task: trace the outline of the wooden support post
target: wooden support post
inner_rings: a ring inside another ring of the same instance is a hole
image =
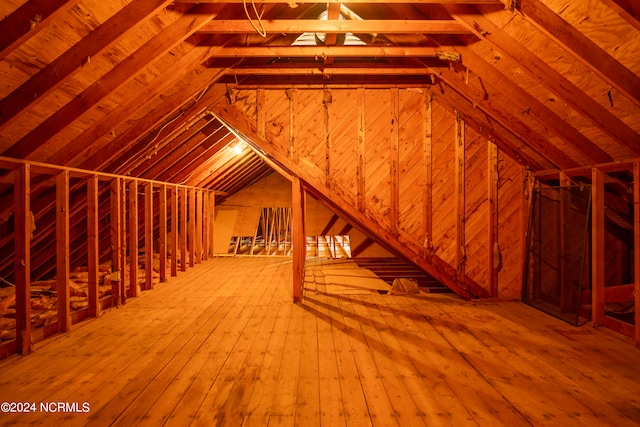
[[[466,225],[465,214],[465,125],[463,120],[456,114],[455,133],[455,171],[456,193],[456,228],[457,234],[456,243],[457,247],[456,254],[457,276],[458,283],[462,285],[464,284],[466,257],[465,229]]]
[[[145,188],[144,201],[145,199],[144,220],[144,233],[145,269],[145,280],[144,289],[149,290],[153,288],[153,236],[154,224],[153,201],[153,185],[150,183],[146,183]]]
[[[199,189],[195,191],[195,210],[194,208],[195,218],[195,261],[197,263],[202,263],[203,237],[203,204],[202,191],[203,190]]]
[[[425,117],[423,143],[423,162],[425,181],[424,196],[424,214],[425,240],[423,244],[425,255],[425,259],[430,262],[433,255],[433,234],[432,229],[433,225],[432,212],[432,126],[432,100],[430,94],[425,97]]]
[[[604,293],[605,283],[605,224],[604,207],[605,203],[604,186],[604,173],[594,167],[592,170],[592,320],[594,326],[599,326],[603,324],[605,315],[605,297]]]
[[[209,196],[210,191],[204,191],[202,195],[202,215],[203,219],[202,236],[202,260],[208,260],[209,256],[209,230],[210,226],[209,219],[210,219],[209,212],[210,207],[209,206],[210,199]]]
[[[560,300],[560,308],[562,313],[574,311],[575,307],[571,307],[572,295],[568,287],[570,284],[571,276],[570,272],[571,270],[570,261],[565,254],[573,250],[568,245],[565,237],[567,232],[567,220],[569,216],[570,204],[570,188],[563,189],[561,188],[559,196],[560,197],[559,212],[559,244],[560,248],[558,256],[559,256],[558,286],[559,286],[558,293]],[[571,179],[562,171],[559,176],[559,181],[560,187],[571,187]]]
[[[527,169],[521,166],[521,173],[523,185],[523,193],[521,211],[522,209],[521,222],[521,241],[520,250],[522,262],[519,270],[523,273],[528,270],[529,260],[526,256],[530,242],[531,237],[530,235],[529,224],[534,196],[534,192],[539,182],[537,182],[534,175]],[[522,277],[522,281],[524,284],[525,277]]]
[[[58,332],[69,332],[71,325],[69,275],[69,184],[69,175],[68,171],[62,171],[56,178],[56,251],[57,269],[56,267],[57,284]]]
[[[129,192],[128,198],[129,206],[129,270],[130,284],[128,297],[136,297],[138,292],[138,252],[139,248],[138,229],[138,184],[136,180],[133,180],[128,184]]]
[[[127,284],[127,268],[128,238],[126,222],[127,224],[127,208],[128,202],[127,187],[125,181],[121,179],[120,191],[120,207],[121,211],[120,215],[121,225],[120,229],[121,233],[121,238],[120,240],[121,244],[120,263],[121,267],[120,280],[120,299],[122,304],[125,304],[128,296],[126,288]]]
[[[179,234],[180,238],[181,258],[181,264],[180,262],[181,271],[186,271],[187,267],[187,191],[185,187],[180,187],[180,227]]]
[[[358,211],[365,212],[365,142],[365,92],[364,88],[357,88],[357,95],[358,121],[358,134],[357,161],[356,168],[357,202]]]
[[[294,301],[299,301],[302,296],[306,255],[305,226],[305,192],[300,179],[294,176],[292,187],[292,213],[293,221],[292,225],[293,263],[293,297]]]
[[[393,235],[397,236],[399,232],[399,201],[400,197],[399,190],[399,137],[400,127],[399,123],[400,109],[399,91],[398,88],[390,88],[390,108],[391,112],[390,125],[390,186],[390,212],[391,230]]]
[[[15,273],[16,313],[16,344],[17,352],[21,354],[29,354],[32,350],[31,319],[30,290],[30,283],[31,267],[30,263],[31,255],[30,249],[31,243],[32,221],[30,201],[31,196],[30,175],[30,164],[25,164],[15,171],[14,184],[14,225],[15,229],[14,234],[15,255],[14,262]]]
[[[87,184],[87,229],[88,245],[87,249],[88,257],[88,308],[90,317],[97,317],[100,315],[99,292],[98,285],[99,263],[98,208],[99,204],[98,189],[99,183],[98,176],[94,175],[89,178]]]
[[[112,269],[111,281],[112,287],[112,298],[114,306],[118,305],[120,301],[120,288],[123,281],[123,267],[124,261],[121,255],[122,237],[121,203],[122,201],[122,182],[121,178],[116,178],[111,182],[110,191],[110,221],[111,247]]]
[[[634,276],[635,288],[634,292],[635,298],[635,337],[636,345],[640,345],[640,162],[635,162],[633,170],[634,172],[634,228]]]
[[[209,255],[213,258],[214,239],[215,229],[215,194],[212,190],[209,194],[210,201],[209,206],[210,206],[209,213],[209,221],[210,225],[209,236],[208,235],[209,241]]]
[[[167,281],[167,276],[166,272],[167,268],[167,188],[166,184],[161,184],[159,187],[159,282],[163,283]]]
[[[494,298],[498,296],[498,273],[500,266],[500,251],[498,243],[498,188],[499,184],[498,163],[498,152],[497,145],[492,142],[488,142],[488,188],[489,216],[488,221],[489,243],[489,256],[490,276],[489,278],[490,296]]]
[[[195,188],[189,188],[188,191],[189,214],[188,221],[188,235],[189,267],[195,267],[195,252],[196,228],[195,195]]]
[[[179,241],[178,222],[179,213],[178,210],[178,187],[169,187],[169,207],[171,220],[171,231],[172,235],[171,244],[171,276],[173,277],[177,276],[178,239]]]

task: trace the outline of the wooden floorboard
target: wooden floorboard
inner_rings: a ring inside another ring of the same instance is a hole
[[[315,260],[308,262],[303,301],[292,303],[292,261],[287,257],[242,258],[224,257],[209,260],[103,314],[101,318],[80,323],[68,334],[56,336],[35,345],[35,353],[25,357],[15,356],[0,362],[0,402],[36,403],[36,413],[0,413],[0,425],[103,425],[358,426],[529,426],[533,425],[640,426],[640,350],[627,338],[586,325],[574,327],[520,303],[467,302],[451,294],[382,295],[366,283],[367,273],[354,268],[339,277],[353,277],[349,293],[330,283],[337,268],[353,268],[348,265]],[[43,412],[39,403],[66,402],[70,409],[81,409],[86,401],[89,411]]]

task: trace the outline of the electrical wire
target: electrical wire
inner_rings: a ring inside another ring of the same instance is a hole
[[[255,0],[251,0],[251,3],[261,29],[258,28],[254,23],[254,22],[250,16],[249,12],[247,8],[247,0],[243,0],[243,4],[245,13],[250,23],[254,29],[258,34],[264,38],[266,38],[267,34],[260,15],[257,10],[255,3]]]
[[[0,276],[0,281],[4,282],[5,283],[10,286],[15,287],[15,285],[14,284],[9,282],[3,278],[1,277]]]

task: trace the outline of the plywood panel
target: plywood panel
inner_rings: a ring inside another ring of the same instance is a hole
[[[264,109],[263,113],[265,118],[265,133],[266,139],[276,147],[282,153],[290,154],[289,146],[290,142],[290,103],[286,92],[278,90],[265,90],[265,96]]]
[[[332,191],[343,196],[347,200],[351,201],[355,206],[356,198],[356,166],[357,162],[358,118],[357,97],[356,90],[331,90],[331,102],[329,106],[329,132],[330,136],[329,159],[330,180],[329,185]]]
[[[295,114],[294,118],[295,122],[294,146],[297,162],[321,182],[325,181],[326,173],[326,137],[327,117],[323,107],[323,92],[319,90],[300,90],[295,92],[294,103]]]
[[[238,210],[226,209],[220,206],[216,211],[216,215],[214,225],[215,229],[214,238],[214,248],[213,246],[214,253],[228,253],[230,242],[238,215]]]
[[[490,267],[488,263],[490,246],[489,241],[489,216],[487,188],[488,170],[488,157],[487,142],[478,136],[471,128],[467,126],[466,130],[465,154],[466,158],[465,163],[465,212],[466,274],[486,289],[489,289]]]
[[[220,206],[235,207],[242,207],[246,206],[257,207],[291,207],[291,185],[289,181],[281,175],[277,173],[273,173],[227,198]]]
[[[426,209],[425,202],[425,168],[423,164],[423,147],[425,131],[425,94],[420,91],[402,90],[400,94],[399,137],[399,223],[398,227],[401,237],[421,246],[425,240],[424,210]]]
[[[523,207],[524,191],[524,177],[522,168],[503,153],[498,151],[499,160],[498,165],[499,182],[498,187],[498,241],[500,252],[500,266],[498,272],[498,293],[499,297],[520,298],[522,288],[522,273],[524,254],[522,241],[524,237],[523,232],[524,228],[523,221],[526,214]]]
[[[390,131],[392,115],[389,99],[389,90],[368,90],[365,94],[365,164],[364,168],[365,186],[365,198],[366,210],[370,216],[377,219],[378,223],[384,224],[388,229],[391,225],[389,212],[390,208],[390,177],[391,171],[390,160]]]
[[[457,248],[455,242],[456,237],[455,220],[455,196],[454,163],[455,157],[454,132],[455,118],[439,105],[434,104],[433,115],[433,208],[433,235],[434,253],[450,264],[454,266]]]

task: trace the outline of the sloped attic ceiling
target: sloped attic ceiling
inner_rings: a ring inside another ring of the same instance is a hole
[[[2,41],[0,45],[0,152],[4,156],[183,182],[188,177],[191,184],[214,186],[222,179],[211,175],[232,173],[232,167],[221,167],[211,158],[223,145],[233,143],[233,138],[209,122],[207,106],[224,101],[228,91],[236,87],[356,87],[429,86],[446,95],[442,99],[480,133],[532,170],[578,167],[637,158],[640,154],[640,10],[629,0],[595,0],[577,3],[566,0],[432,0],[413,3],[394,1],[352,1],[341,6],[336,2],[296,1],[226,2],[211,0],[197,2],[149,0],[102,2],[87,1],[13,0],[0,3]],[[304,33],[320,35],[316,46],[291,46]],[[192,132],[205,125],[204,137],[185,145],[185,132]],[[360,46],[343,45],[345,32],[366,43]],[[244,159],[245,170],[262,173],[256,160]],[[181,162],[181,172],[171,176],[166,170]],[[316,19],[325,10],[329,20]]]

